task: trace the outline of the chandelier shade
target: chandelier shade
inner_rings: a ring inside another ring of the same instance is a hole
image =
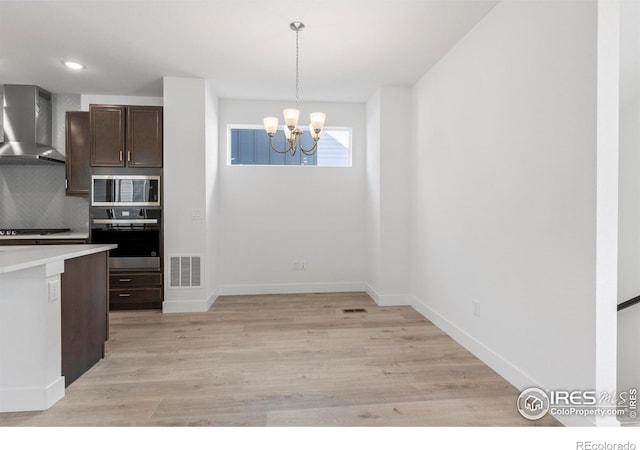
[[[277,130],[278,126],[278,118],[276,117],[267,117],[263,119],[263,121],[267,134],[275,134]]]
[[[306,27],[302,22],[297,21],[290,24],[290,28],[296,32],[296,108],[288,108],[283,111],[285,137],[287,142],[285,149],[279,149],[274,146],[273,139],[278,129],[278,117],[265,117],[263,120],[264,126],[269,138],[270,145],[272,150],[278,153],[289,153],[293,156],[299,150],[306,155],[313,155],[317,150],[318,142],[325,123],[326,115],[321,112],[312,112],[309,117],[310,121],[309,127],[309,131],[314,143],[312,147],[308,149],[303,148],[302,143],[302,138],[303,132],[298,126],[300,117],[299,102],[299,32]]]

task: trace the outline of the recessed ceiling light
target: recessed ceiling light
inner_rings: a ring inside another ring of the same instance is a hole
[[[85,68],[86,66],[80,63],[66,60],[61,62],[68,68],[74,70],[81,70]]]

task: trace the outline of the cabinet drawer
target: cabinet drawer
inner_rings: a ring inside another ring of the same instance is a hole
[[[148,286],[162,286],[162,277],[160,273],[115,273],[111,272],[109,277],[110,287],[113,289],[120,289],[129,287]]]
[[[109,300],[110,304],[145,302],[158,302],[162,301],[162,289],[158,287],[159,288],[144,288],[122,289],[110,289],[109,293],[110,293]]]
[[[82,239],[49,239],[45,240],[37,240],[36,243],[38,245],[67,245],[86,244],[86,240]]]
[[[4,239],[0,240],[0,246],[19,245],[35,245],[36,241],[35,240],[15,239]]]

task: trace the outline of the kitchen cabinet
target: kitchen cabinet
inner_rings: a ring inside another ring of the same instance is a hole
[[[110,167],[125,167],[124,157],[125,147],[125,127],[126,107],[122,106],[94,105],[90,105],[90,130],[91,134],[90,153],[90,160],[91,166]]]
[[[143,106],[127,106],[126,116],[127,118],[127,126],[126,130],[127,140],[127,165],[131,167],[147,167],[158,168],[162,167],[163,110],[162,107]]]
[[[109,275],[109,301],[111,310],[150,309],[161,309],[163,294],[162,278],[162,274],[161,270],[151,271],[115,270],[111,269]]]
[[[91,136],[90,131],[90,116],[89,112],[83,111],[67,111],[65,118],[65,144],[66,149],[65,160],[66,182],[66,195],[88,196],[90,187],[90,178],[91,178],[89,161]]]
[[[72,245],[87,244],[87,239],[44,239],[35,241],[36,245]]]
[[[70,245],[87,244],[87,239],[0,239],[0,246],[11,246],[42,245]]]
[[[90,105],[90,128],[91,132],[90,159],[92,167],[125,167],[162,168],[162,160],[163,108],[155,106],[95,105]]]
[[[34,239],[1,239],[0,242],[0,246],[16,246],[36,245],[36,240]]]
[[[69,385],[104,357],[105,343],[108,338],[108,252],[99,253],[65,260],[64,265],[64,271],[61,275],[61,317],[62,373],[65,378],[65,386]]]

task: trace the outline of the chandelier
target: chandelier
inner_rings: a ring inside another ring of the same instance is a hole
[[[326,115],[321,112],[311,112],[310,117],[309,131],[314,142],[312,148],[306,149],[302,146],[302,139],[303,131],[298,128],[299,116],[300,112],[298,108],[299,100],[299,32],[306,26],[301,22],[297,21],[290,24],[290,28],[296,33],[296,108],[289,108],[284,110],[283,113],[285,123],[284,130],[286,140],[288,144],[286,149],[282,150],[276,148],[273,143],[273,137],[275,136],[278,126],[278,117],[267,117],[263,119],[265,129],[269,137],[270,146],[275,152],[283,154],[290,153],[292,157],[299,148],[302,153],[306,155],[313,155],[317,150],[317,146],[324,124]]]

